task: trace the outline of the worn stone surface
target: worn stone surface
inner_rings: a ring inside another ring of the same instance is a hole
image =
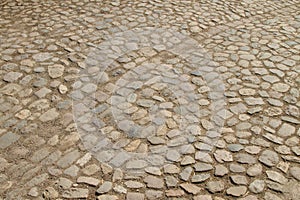
[[[78,188],[72,188],[63,192],[62,197],[67,199],[82,198],[87,198],[88,196],[89,191],[88,189]]]
[[[279,159],[278,154],[273,151],[269,150],[264,150],[266,151],[263,151],[259,158],[259,161],[268,166],[275,166],[279,161]]]
[[[120,199],[139,200],[145,199],[220,200],[230,199],[253,200],[299,199],[300,128],[299,29],[299,4],[297,0],[259,1],[255,0],[235,1],[231,0],[207,1],[160,1],[112,1],[74,0],[24,1],[2,0],[0,9],[0,199],[89,199],[112,200]]]

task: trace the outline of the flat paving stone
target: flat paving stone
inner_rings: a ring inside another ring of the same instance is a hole
[[[0,137],[0,148],[3,149],[7,148],[8,147],[18,140],[20,137],[20,136],[14,133],[10,132],[9,132],[5,134]]]

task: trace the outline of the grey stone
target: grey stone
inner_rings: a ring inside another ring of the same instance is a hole
[[[92,93],[96,91],[97,89],[97,85],[92,83],[88,83],[82,87],[81,90],[82,91],[86,93]]]
[[[50,89],[44,87],[42,88],[36,92],[35,93],[36,96],[40,98],[42,98],[46,96],[48,94],[52,92]]]
[[[53,199],[57,198],[59,195],[59,193],[52,187],[47,187],[43,193],[43,196],[44,198]]]
[[[112,182],[106,181],[104,182],[103,183],[96,191],[97,193],[102,194],[109,192],[112,188],[113,186]]]
[[[150,176],[146,176],[144,179],[144,182],[148,185],[146,186],[150,188],[154,188],[158,189],[163,188],[164,184],[164,181],[160,178],[158,178],[154,176],[148,175]]]
[[[36,197],[39,195],[39,192],[37,187],[34,187],[30,189],[28,193],[29,196]]]
[[[229,150],[233,152],[237,152],[242,150],[243,149],[245,148],[241,145],[239,144],[229,144],[228,147]]]
[[[300,181],[300,168],[298,167],[291,167],[290,170],[291,175],[296,179],[299,181]]]
[[[71,165],[71,166],[64,170],[64,174],[68,175],[72,177],[76,177],[78,175],[79,169],[77,166],[73,165]]]
[[[233,161],[233,158],[231,153],[225,150],[216,150],[214,154],[215,159],[220,163],[228,162]]]
[[[254,180],[249,186],[249,190],[252,192],[256,194],[261,193],[262,193],[265,187],[265,182],[262,180]]]
[[[232,182],[238,185],[247,185],[248,183],[248,181],[246,177],[241,175],[232,175],[231,177],[230,175],[230,180],[231,178]]]
[[[113,189],[115,192],[120,193],[126,194],[127,193],[127,189],[120,185],[116,185]]]
[[[145,170],[147,173],[160,176],[162,174],[161,170],[157,167],[149,167],[145,168]]]
[[[266,192],[264,196],[264,199],[267,200],[283,200],[283,199],[274,194],[270,192]]]
[[[66,178],[62,177],[61,176],[58,180],[58,186],[62,188],[63,189],[67,189],[71,188],[71,187],[73,183],[72,181]]]
[[[241,165],[233,163],[232,165],[231,163],[229,167],[230,171],[237,173],[240,173],[246,171],[245,167]]]
[[[268,188],[275,191],[279,192],[283,192],[284,191],[284,187],[283,185],[273,181],[267,180],[265,181]]]
[[[278,131],[278,135],[282,137],[287,137],[293,135],[295,133],[296,129],[295,127],[289,124],[285,123],[284,123]]]
[[[206,188],[212,193],[216,193],[221,192],[225,189],[225,186],[224,182],[220,181],[210,181],[206,184]]]
[[[5,134],[0,137],[0,148],[3,149],[7,148],[8,147],[12,144],[19,140],[20,136],[14,133],[10,132],[9,132]]]
[[[152,190],[146,190],[145,194],[147,198],[147,199],[151,200],[155,200],[161,198],[163,196],[163,192],[162,191]]]
[[[179,168],[175,165],[171,164],[167,164],[162,168],[164,168],[164,172],[170,174],[176,174],[180,172],[180,168]],[[193,169],[191,167],[188,168]]]
[[[234,186],[236,187],[231,187],[226,190],[226,192],[227,194],[235,197],[239,197],[243,195],[247,192],[247,187],[243,186]]]
[[[126,200],[144,200],[145,199],[145,195],[141,193],[129,192],[126,197]]]
[[[13,82],[19,79],[23,74],[18,72],[10,72],[6,74],[5,74],[3,78],[4,81],[9,82]]]
[[[113,181],[114,182],[122,180],[124,175],[122,170],[118,168],[116,169],[114,170],[116,171],[114,171],[112,179]]]
[[[55,64],[57,65],[49,66],[48,69],[48,73],[50,77],[54,79],[55,78],[61,77],[63,74],[64,70],[64,66],[59,64]]]
[[[264,133],[263,136],[264,137],[269,140],[275,143],[279,144],[283,144],[283,140],[284,142],[283,138],[276,136],[270,133]]]
[[[212,196],[210,195],[197,195],[199,196],[195,196],[193,200],[213,200]],[[215,199],[218,200],[224,200],[222,199]]]
[[[126,168],[129,169],[141,169],[147,166],[148,164],[146,161],[142,160],[131,160],[133,161],[128,161],[126,164]]]
[[[179,161],[179,160],[181,156],[178,152],[179,151],[173,150],[169,150],[166,155],[166,158],[171,161],[175,161],[173,162]]]
[[[126,187],[134,189],[142,188],[146,186],[142,183],[135,181],[127,181],[124,183],[126,186]]]
[[[250,106],[261,105],[265,104],[264,103],[263,99],[261,98],[247,97],[249,98],[245,98],[245,102]]]
[[[235,157],[237,161],[237,162],[245,164],[253,164],[257,162],[256,158],[254,156],[244,153],[240,153],[235,156]]]
[[[278,154],[273,151],[269,150],[264,150],[260,156],[259,159],[259,161],[266,165],[272,167],[270,166],[275,166],[279,161],[279,159]]]
[[[131,156],[127,153],[125,152],[121,152],[115,156],[110,162],[110,164],[115,165],[113,166],[119,167],[125,163],[125,162],[131,158]]]
[[[187,168],[184,168],[180,174],[179,173],[180,179],[181,179],[185,181],[187,181],[191,175],[193,171],[194,170],[190,167],[185,167]]]
[[[198,162],[198,164],[197,162],[194,166],[194,168],[196,172],[200,172],[209,171],[213,169],[213,166],[210,164]]]
[[[247,169],[247,175],[252,176],[256,176],[261,175],[262,171],[262,165],[260,164],[255,164],[251,166]]]
[[[49,178],[49,175],[47,173],[43,173],[43,174],[38,175],[33,178],[29,181],[27,182],[25,186],[26,186],[30,187],[37,186],[45,181]]]
[[[80,156],[80,154],[78,150],[73,150],[75,151],[72,151],[66,154],[61,158],[58,160],[57,165],[63,168],[64,168],[70,165],[76,161]]]
[[[178,181],[175,177],[171,176],[166,176],[165,179],[166,185],[169,187],[173,187],[177,186]]]
[[[180,184],[180,187],[184,189],[187,193],[190,193],[194,195],[199,193],[201,190],[201,188],[193,184],[187,183],[182,183],[184,184]]]
[[[194,183],[198,183],[203,182],[210,178],[210,174],[204,173],[206,174],[198,174],[200,175],[197,174],[193,176],[192,175],[191,182]]]
[[[216,165],[215,168],[215,173],[213,173],[217,176],[223,176],[227,174],[228,174],[229,171],[225,166],[221,165]]]
[[[57,118],[58,118],[59,114],[56,110],[55,108],[51,108],[51,109],[42,114],[39,118],[42,122],[46,122],[51,121]]]
[[[283,175],[278,172],[269,170],[267,170],[266,173],[268,178],[273,181],[277,182],[281,184],[286,184],[288,181],[288,179],[283,176]]]
[[[278,92],[283,92],[283,93],[288,91],[290,88],[290,86],[284,83],[276,83],[272,85],[272,89]]]
[[[115,195],[101,195],[97,197],[97,200],[118,200],[119,198]]]
[[[100,182],[100,180],[95,178],[91,177],[80,176],[79,178],[78,176],[77,183],[85,183],[92,186],[97,186]]]
[[[33,55],[33,59],[38,62],[42,62],[47,60],[53,57],[50,53],[40,53]]]

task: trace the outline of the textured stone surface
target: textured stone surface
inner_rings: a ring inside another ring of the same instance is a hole
[[[0,148],[3,149],[7,148],[8,147],[15,142],[20,138],[20,136],[14,133],[10,132],[9,132],[5,134],[0,137]]]
[[[145,199],[220,200],[230,199],[251,200],[263,199],[270,200],[299,199],[300,128],[299,29],[299,0],[260,1],[254,0],[236,1],[230,0],[208,1],[160,1],[112,1],[74,0],[24,1],[2,0],[0,8],[0,190],[0,199],[89,199],[112,200],[120,199],[139,200]]]

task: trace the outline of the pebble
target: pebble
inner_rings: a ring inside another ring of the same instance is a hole
[[[59,88],[59,92],[62,94],[66,94],[68,91],[68,90],[67,86],[66,86],[62,84],[60,84],[58,90]]]

